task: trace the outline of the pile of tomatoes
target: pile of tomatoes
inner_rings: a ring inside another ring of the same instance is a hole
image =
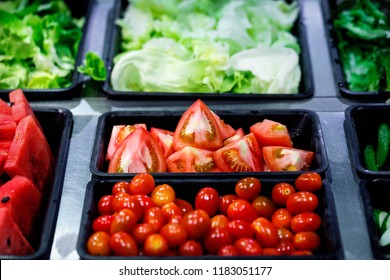
[[[94,219],[92,227],[93,231],[87,242],[87,252],[92,255],[103,256],[196,256],[207,255],[230,256],[287,255],[312,255],[321,248],[321,239],[318,232],[322,224],[322,219],[316,212],[319,202],[316,192],[322,188],[322,180],[320,174],[313,172],[306,172],[296,178],[294,185],[286,182],[280,182],[273,185],[270,196],[263,195],[261,181],[253,177],[248,177],[238,180],[232,193],[220,195],[216,189],[206,186],[198,191],[194,200],[190,202],[176,196],[175,189],[167,184],[156,185],[151,173],[138,173],[130,182],[120,181],[113,185],[112,193],[101,197],[98,203],[98,216]]]

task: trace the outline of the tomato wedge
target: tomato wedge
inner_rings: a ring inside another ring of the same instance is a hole
[[[218,172],[213,156],[213,151],[191,147],[187,146],[177,151],[171,155],[166,159],[167,169],[170,172]]]
[[[240,129],[237,129],[233,135],[228,138],[224,140],[223,145],[225,146],[243,137],[245,134],[244,130],[242,128],[238,128]]]
[[[282,147],[280,146],[268,146],[263,148],[263,155],[265,163],[269,167],[270,171],[276,172],[281,171],[295,171],[308,170],[313,160],[314,156],[314,152],[299,149]]]
[[[189,146],[203,149],[216,150],[223,146],[223,140],[219,126],[212,112],[205,103],[204,103],[199,99],[189,107],[183,114],[175,130],[173,147],[176,152],[185,146]]]
[[[150,130],[150,133],[160,145],[163,151],[164,157],[166,158],[174,152],[173,147],[173,140],[174,132],[166,130],[159,128],[152,127]]]
[[[133,125],[117,125],[113,126],[106,155],[106,160],[111,160],[114,153],[119,144],[131,133],[139,126],[143,127],[146,131],[147,128],[145,124],[135,124]]]
[[[260,146],[264,147],[265,146],[280,146],[292,148],[293,146],[288,130],[286,126],[278,122],[267,119],[265,119],[261,122],[258,122],[250,127],[250,132],[254,133],[258,141]]]
[[[253,133],[249,133],[243,137],[221,148],[214,152],[214,159],[219,170],[223,172],[254,172],[263,171],[263,164],[261,160],[262,156],[261,150],[255,137]]]
[[[141,127],[138,127],[122,141],[114,152],[112,159],[109,164],[108,173],[135,173],[166,172],[166,165],[162,150],[158,143],[151,135],[151,134]]]
[[[235,131],[233,127],[228,124],[227,124],[216,114],[212,111],[211,111],[214,117],[221,132],[221,135],[223,140],[228,138],[234,135],[236,131]]]

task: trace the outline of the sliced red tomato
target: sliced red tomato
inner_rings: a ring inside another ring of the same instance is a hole
[[[218,172],[213,156],[213,151],[186,146],[171,155],[166,159],[167,169],[170,172]]]
[[[218,124],[211,110],[200,100],[198,100],[190,106],[183,114],[175,130],[173,147],[176,152],[185,146],[189,146],[203,149],[216,150],[223,146],[223,138]]]
[[[308,170],[312,163],[314,156],[314,152],[299,149],[289,148],[278,146],[267,146],[262,149],[264,160],[269,169],[274,172],[283,171],[295,171]]]
[[[108,173],[125,173],[166,172],[166,165],[162,149],[153,137],[143,127],[137,127],[131,134],[122,141],[115,151],[108,167]]]
[[[114,153],[116,149],[123,140],[138,127],[140,126],[144,128],[146,130],[147,128],[145,124],[136,124],[132,125],[117,125],[113,126],[107,151],[106,156],[106,160],[111,160]]]
[[[244,130],[242,128],[238,128],[240,129],[237,129],[233,135],[225,140],[224,139],[223,145],[225,146],[243,137],[245,134]]]
[[[150,130],[151,135],[153,136],[162,148],[164,155],[165,159],[166,158],[174,152],[173,147],[173,142],[174,132],[158,128],[152,127]]]
[[[216,164],[220,171],[225,172],[254,172],[263,171],[263,164],[261,160],[262,156],[261,150],[255,137],[253,133],[249,133],[240,139],[229,144],[221,148],[214,152],[214,159]]]
[[[211,111],[214,116],[220,130],[221,131],[222,139],[226,139],[234,135],[236,131],[235,130],[233,127],[228,124],[227,124],[216,114],[212,111]]]
[[[293,146],[288,130],[286,126],[278,122],[267,119],[265,119],[261,122],[258,122],[250,127],[250,132],[254,133],[258,141],[260,146],[280,146],[292,148]]]

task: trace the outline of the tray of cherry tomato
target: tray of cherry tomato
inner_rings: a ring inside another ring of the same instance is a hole
[[[309,170],[324,175],[328,168],[328,162],[319,118],[316,113],[308,110],[254,110],[250,111],[230,110],[211,110],[202,100],[198,100],[185,110],[163,111],[112,111],[104,113],[99,117],[90,166],[91,173],[97,178],[127,178],[138,173],[147,172],[159,177],[170,177],[173,173],[176,177],[233,176],[239,174],[256,175],[280,177],[295,176]]]
[[[93,179],[87,185],[77,247],[81,259],[158,259],[162,258],[183,259],[251,258],[258,259],[342,259],[341,241],[333,194],[328,181],[315,172],[306,172],[293,179],[280,179],[242,176],[235,178],[212,179],[166,178],[155,178],[149,173],[139,173],[127,180]]]

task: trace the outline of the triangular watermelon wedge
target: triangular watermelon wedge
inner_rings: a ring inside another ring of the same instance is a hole
[[[0,208],[0,255],[26,255],[33,254],[34,250],[26,239],[17,225],[14,221],[7,208]]]
[[[15,133],[16,127],[17,126],[15,121],[11,115],[4,114],[0,113],[0,139],[13,139]]]
[[[29,115],[20,121],[17,127],[13,141],[9,150],[8,156],[4,165],[4,170],[11,178],[17,175],[25,176],[32,181],[41,192],[44,192],[44,189],[50,185],[52,181],[54,169],[54,158],[49,145],[43,133],[39,128],[33,116]]]
[[[7,103],[0,98],[0,113],[2,114],[11,115],[12,117],[12,112],[11,108],[8,103]]]

